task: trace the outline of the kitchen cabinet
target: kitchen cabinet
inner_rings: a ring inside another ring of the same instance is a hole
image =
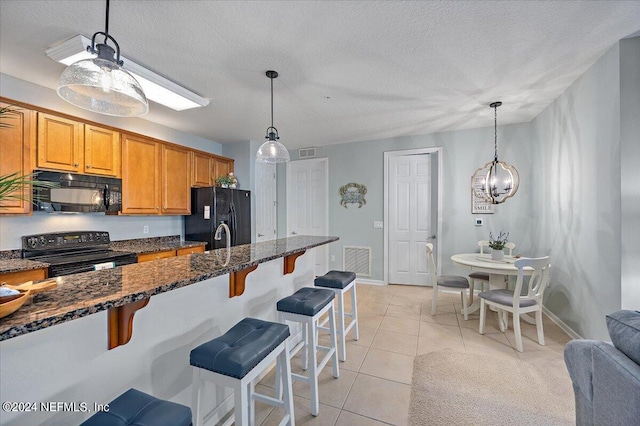
[[[0,133],[0,177],[13,173],[28,174],[32,172],[31,159],[32,151],[35,147],[36,121],[36,113],[30,110],[13,106],[0,101],[0,108],[11,107],[11,112],[2,115]],[[31,196],[31,187],[27,186],[21,189],[21,199],[3,200],[0,204],[0,214],[28,214],[32,211],[30,202]]]
[[[194,151],[192,158],[192,176],[191,187],[206,187],[215,185],[215,178],[225,175],[234,170],[234,160],[222,157],[218,157],[214,155],[201,152]]]
[[[183,248],[175,250],[169,250],[150,253],[138,254],[138,263],[141,263],[149,261],[178,256],[180,256],[197,253],[203,253],[205,250],[205,246],[204,245],[200,246]]]
[[[161,150],[162,154],[161,159],[162,172],[161,170],[162,210],[162,214],[185,215],[190,214],[191,203],[190,199],[191,193],[190,189],[191,185],[191,158],[190,151],[181,147],[173,145],[162,144]]]
[[[11,285],[16,285],[24,283],[28,281],[38,281],[46,279],[48,276],[48,271],[46,267],[42,269],[36,269],[30,270],[5,273],[0,274],[0,283],[5,283]]]
[[[109,129],[45,113],[38,113],[37,168],[77,173],[117,177],[121,176],[120,157],[120,137],[119,132]]]
[[[151,139],[122,133],[122,178],[123,182],[122,209],[122,214],[160,214],[161,184],[160,177],[160,156],[161,144]]]

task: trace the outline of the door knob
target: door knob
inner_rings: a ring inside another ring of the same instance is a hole
[[[258,233],[257,235],[258,237],[262,237],[265,235]]]
[[[435,234],[431,236],[426,239],[436,239],[437,238]]]

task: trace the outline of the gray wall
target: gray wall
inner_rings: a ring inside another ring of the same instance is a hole
[[[620,50],[617,44],[605,54],[555,101],[531,122],[531,141],[536,147],[532,158],[535,182],[528,194],[531,198],[535,214],[530,225],[534,239],[533,252],[550,255],[552,266],[551,285],[545,296],[545,306],[582,337],[607,339],[605,315],[621,308],[620,278],[621,238],[620,206],[621,202],[620,178]]]
[[[455,266],[450,260],[451,254],[474,251],[478,240],[487,238],[490,231],[496,232],[501,230],[510,231],[510,239],[517,243],[517,252],[530,253],[532,240],[527,226],[531,219],[531,204],[528,194],[531,190],[531,172],[528,160],[531,154],[531,148],[528,123],[498,127],[499,157],[503,160],[516,166],[521,176],[521,185],[518,195],[504,204],[496,206],[494,214],[476,215],[471,213],[470,179],[475,170],[492,159],[494,132],[493,127],[416,136],[376,140],[318,147],[316,156],[329,158],[329,234],[339,236],[340,242],[329,245],[330,255],[334,255],[336,260],[329,263],[329,269],[342,267],[342,246],[347,245],[372,247],[372,280],[383,280],[383,229],[373,229],[373,221],[382,221],[384,212],[383,175],[383,162],[384,152],[429,147],[443,147],[443,229],[440,237],[442,245],[442,273],[469,273],[465,269]],[[350,181],[367,185],[366,205],[361,208],[351,205],[346,209],[340,205],[339,188]],[[279,189],[279,235],[283,236],[286,228],[286,192]],[[285,188],[285,166],[279,166],[278,187]],[[473,220],[477,217],[485,217],[484,227],[476,227]],[[292,160],[298,159],[298,151],[290,150]]]
[[[0,216],[0,250],[21,248],[20,236],[38,233],[71,230],[102,230],[110,232],[112,240],[170,235],[183,235],[183,220],[181,216],[106,216],[102,214],[60,215],[35,212],[31,217],[14,217]],[[0,74],[0,95],[9,98],[123,129],[135,132],[196,149],[222,155],[222,146],[218,143],[138,118],[119,118],[96,114],[75,107],[59,98],[54,90],[27,82],[4,74]],[[143,230],[144,225],[149,226],[149,233],[144,235]],[[158,107],[152,103],[151,108]]]

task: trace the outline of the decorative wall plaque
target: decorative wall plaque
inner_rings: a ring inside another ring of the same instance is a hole
[[[366,186],[361,184],[355,183],[349,183],[339,188],[339,193],[341,197],[341,201],[340,203],[343,207],[347,208],[347,204],[358,204],[358,208],[360,208],[366,204],[365,196],[367,192]]]
[[[471,194],[472,202],[472,214],[494,214],[494,205],[490,202],[483,198],[476,196],[474,190],[480,190],[482,186],[483,180],[481,177],[472,178]]]

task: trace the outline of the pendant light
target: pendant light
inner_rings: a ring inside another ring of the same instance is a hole
[[[288,150],[283,144],[279,142],[278,130],[273,125],[273,79],[278,78],[278,72],[270,70],[266,72],[266,76],[271,80],[271,126],[267,128],[265,139],[268,139],[259,148],[256,155],[256,162],[273,163],[282,163],[290,161],[290,156]]]
[[[122,68],[123,62],[120,58],[120,48],[115,39],[109,35],[109,0],[106,0],[106,20],[104,32],[97,32],[92,36],[91,45],[87,47],[87,51],[98,56],[94,58],[81,60],[68,66],[61,75],[57,93],[65,100],[81,108],[106,115],[129,117],[143,115],[148,112],[148,101],[140,85],[132,75]],[[100,35],[104,36],[104,42],[96,45],[96,38]],[[107,44],[109,40],[114,44],[116,50]]]
[[[494,160],[487,163],[475,172],[471,182],[482,182],[477,186],[472,186],[475,195],[493,204],[500,204],[512,197],[517,192],[519,185],[519,175],[515,167],[508,164],[502,161],[498,161],[497,140],[497,107],[501,106],[503,102],[494,102],[489,105],[494,109]]]

